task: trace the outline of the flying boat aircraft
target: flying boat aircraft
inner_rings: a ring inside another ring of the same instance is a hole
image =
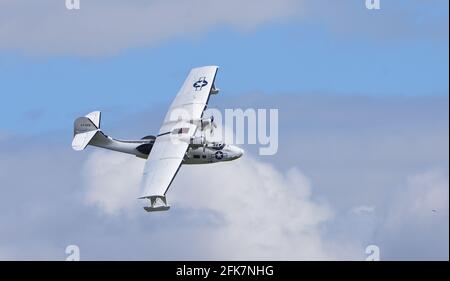
[[[92,112],[83,117],[77,118],[74,123],[74,135],[71,148],[78,151],[83,150],[89,145],[129,154],[146,159],[142,178],[140,199],[149,199],[150,205],[143,208],[149,212],[167,210],[171,207],[167,204],[166,194],[182,164],[207,164],[234,160],[239,158],[245,153],[241,148],[220,142],[208,141],[205,136],[205,131],[213,131],[216,126],[213,116],[209,118],[204,118],[203,113],[207,106],[210,96],[218,94],[219,90],[214,83],[218,69],[218,66],[205,66],[192,69],[171,105],[156,136],[146,136],[139,140],[118,140],[106,135],[100,128],[101,112],[97,111]]]

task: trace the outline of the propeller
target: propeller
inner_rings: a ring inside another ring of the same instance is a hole
[[[204,131],[203,133],[203,153],[205,153],[206,147],[207,146],[206,137],[204,134]]]
[[[214,116],[211,116],[210,121],[210,135],[213,136],[214,130],[215,129],[217,128],[217,124],[214,121]]]
[[[210,130],[210,136],[213,136],[214,129],[217,128],[217,124],[214,121],[214,116],[211,116],[209,122],[205,122],[201,121],[200,123],[202,136],[203,140],[203,152],[205,152],[207,144],[205,132],[205,129],[209,128]]]
[[[217,129],[217,125],[214,121],[214,116],[211,116],[209,122],[205,122],[203,121],[204,119],[200,122],[200,127],[202,132],[203,131],[208,128],[210,129],[210,134],[213,135],[213,132],[216,127]]]

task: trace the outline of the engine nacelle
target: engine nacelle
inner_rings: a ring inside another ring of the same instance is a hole
[[[203,118],[205,119],[201,119],[200,122],[200,127],[202,128],[206,128],[211,125],[213,121],[212,122],[211,118]]]
[[[210,117],[212,118],[206,118],[191,120],[190,123],[194,124],[202,129],[207,128],[213,125],[214,119],[214,117]]]
[[[203,136],[198,136],[196,137],[191,137],[190,142],[191,145],[198,146],[202,146],[206,144],[206,138]]]

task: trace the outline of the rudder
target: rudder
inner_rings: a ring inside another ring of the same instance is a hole
[[[72,143],[72,148],[75,150],[83,150],[89,143],[98,131],[100,131],[100,124],[101,112],[95,111],[88,114],[84,117],[80,117],[75,120],[74,125],[74,137]]]
[[[81,133],[83,133],[95,130],[100,129],[100,124],[101,112],[97,111],[87,114],[86,116],[77,118],[74,123],[74,135]]]

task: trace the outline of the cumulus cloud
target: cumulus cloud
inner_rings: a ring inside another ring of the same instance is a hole
[[[410,165],[422,169],[432,163],[445,166],[448,139],[446,135],[448,124],[439,114],[428,114],[423,102],[381,101],[365,104],[366,100],[344,100],[335,104],[329,101],[327,105],[346,112],[345,120],[339,120],[330,108],[322,114],[323,122],[315,121],[324,130],[310,131],[299,123],[302,133],[282,130],[280,154],[269,158],[255,158],[249,153],[237,161],[212,165],[183,166],[168,194],[169,203],[173,206],[168,216],[180,212],[209,222],[198,230],[187,231],[192,236],[201,237],[201,242],[194,243],[196,253],[201,252],[208,258],[347,259],[363,260],[366,245],[375,244],[382,248],[382,259],[405,259],[409,257],[433,259],[445,258],[448,252],[440,248],[448,231],[448,195],[448,175],[433,170],[425,173],[411,173]],[[148,202],[136,200],[137,196],[123,193],[126,189],[136,194],[144,160],[120,154],[98,151],[90,155],[83,170],[86,184],[86,203],[97,206],[102,213],[115,215],[125,212],[135,218],[143,213],[141,207]],[[303,109],[300,120],[310,120],[322,106],[315,103],[313,113]],[[433,106],[435,112],[444,112],[449,109],[440,102]],[[156,240],[168,235],[167,230],[154,233]],[[289,120],[289,107],[284,106],[277,104],[284,109],[284,121]],[[311,175],[306,176],[295,163],[306,167]],[[389,123],[376,117],[383,111]],[[330,140],[334,146],[344,149],[331,149]],[[298,104],[310,105],[306,99]],[[333,129],[342,123],[338,133]],[[357,139],[357,145],[346,146]],[[367,129],[371,132],[366,136],[362,132]],[[323,160],[332,165],[329,170]],[[392,136],[393,131],[403,133]],[[373,137],[380,140],[373,144]],[[322,161],[314,166],[318,158]],[[427,223],[434,220],[433,226]],[[336,157],[330,157],[332,151]],[[432,248],[427,250],[424,245]]]
[[[307,5],[304,5],[307,12],[304,17],[307,22],[320,22],[325,26],[333,33],[347,38],[381,39],[390,42],[400,39],[417,37],[436,40],[437,39],[448,38],[448,13],[443,11],[448,11],[448,2],[434,2],[418,0],[382,1],[380,10],[367,10],[365,4],[367,0],[332,1],[328,0],[322,0],[318,1],[306,1]],[[424,15],[432,11],[434,15],[425,18]]]
[[[124,154],[112,154],[106,151],[96,151],[90,155],[83,168],[83,176],[86,193],[86,203],[98,205],[105,213],[113,215],[122,212],[128,213],[133,210],[138,196],[140,180],[144,164],[144,160],[131,157]]]
[[[171,211],[149,214],[141,209],[147,202],[136,199],[144,160],[131,156],[89,148],[81,154],[70,149],[70,134],[33,136],[28,138],[13,136],[0,140],[0,205],[4,208],[0,218],[0,259],[40,259],[65,260],[65,246],[75,244],[80,247],[82,260],[115,259],[136,260],[189,259],[365,259],[365,247],[374,244],[380,247],[382,260],[427,259],[448,260],[448,98],[422,98],[415,100],[377,100],[338,96],[290,97],[285,104],[281,96],[247,99],[254,107],[266,103],[280,107],[280,149],[277,155],[258,159],[249,147],[245,156],[237,161],[213,165],[183,166],[168,194]],[[137,115],[124,123],[141,124],[142,115]],[[115,131],[123,132],[123,124],[118,123]],[[139,137],[140,125],[133,127]]]
[[[343,1],[315,0],[248,0],[244,1],[234,0],[225,1],[217,0],[163,0],[141,1],[99,0],[81,0],[81,10],[66,10],[65,0],[44,0],[38,1],[16,0],[0,0],[0,49],[19,50],[28,54],[45,54],[106,55],[114,54],[128,48],[151,46],[176,38],[187,38],[195,40],[219,27],[229,27],[242,32],[253,30],[266,24],[293,21],[321,26],[335,34],[379,39],[384,38],[394,39],[406,37],[448,38],[448,14],[442,13],[436,15],[436,11],[443,10],[439,5],[422,1],[405,1],[385,2],[382,9],[378,11],[370,11],[366,9],[364,0]],[[434,16],[424,20],[422,10],[434,11]]]
[[[181,0],[127,1],[95,0],[81,1],[81,10],[67,10],[65,6],[65,0],[49,0],[35,1],[19,0],[15,1],[1,0],[0,5],[0,48],[7,49],[17,49],[32,53],[70,53],[88,55],[115,53],[129,47],[137,47],[155,44],[167,39],[180,37],[194,38],[218,26],[230,26],[244,31],[253,29],[262,24],[274,21],[278,21],[295,14],[298,9],[298,0],[281,0],[277,1],[261,0],[238,1],[202,0],[185,1]]]
[[[283,172],[279,171],[272,165],[253,159],[250,155],[237,161],[207,165],[183,166],[168,194],[169,203],[173,205],[171,212],[175,211],[213,213],[215,218],[210,226],[201,229],[203,240],[203,247],[207,248],[212,257],[232,259],[336,259],[339,255],[334,252],[339,246],[326,243],[322,237],[322,225],[333,217],[333,212],[327,204],[315,202],[312,195],[313,189],[310,180],[295,167]],[[136,185],[139,180],[142,169],[141,160],[111,153],[98,152],[91,155],[86,165],[87,201],[96,204],[106,213],[110,214],[123,210],[126,206],[138,204],[136,196],[123,196],[127,193],[136,193],[130,185]],[[95,167],[99,167],[99,171],[95,171]],[[149,216],[156,215],[152,212]],[[140,209],[135,211],[144,212]]]
[[[448,259],[449,235],[449,180],[448,173],[438,169],[435,169],[424,172],[415,174],[407,178],[406,184],[396,189],[389,201],[385,216],[383,220],[378,226],[377,232],[375,237],[380,243],[381,249],[385,252],[388,259],[400,259],[404,260],[427,259],[431,260]]]
[[[449,184],[448,177],[449,176],[438,170],[432,170],[425,172],[416,174],[407,178],[407,186],[398,190],[395,195],[395,204],[392,204],[386,223],[389,227],[395,227],[403,223],[408,223],[408,219],[418,224],[427,224],[435,215],[436,217],[434,210],[448,216],[449,208]]]

